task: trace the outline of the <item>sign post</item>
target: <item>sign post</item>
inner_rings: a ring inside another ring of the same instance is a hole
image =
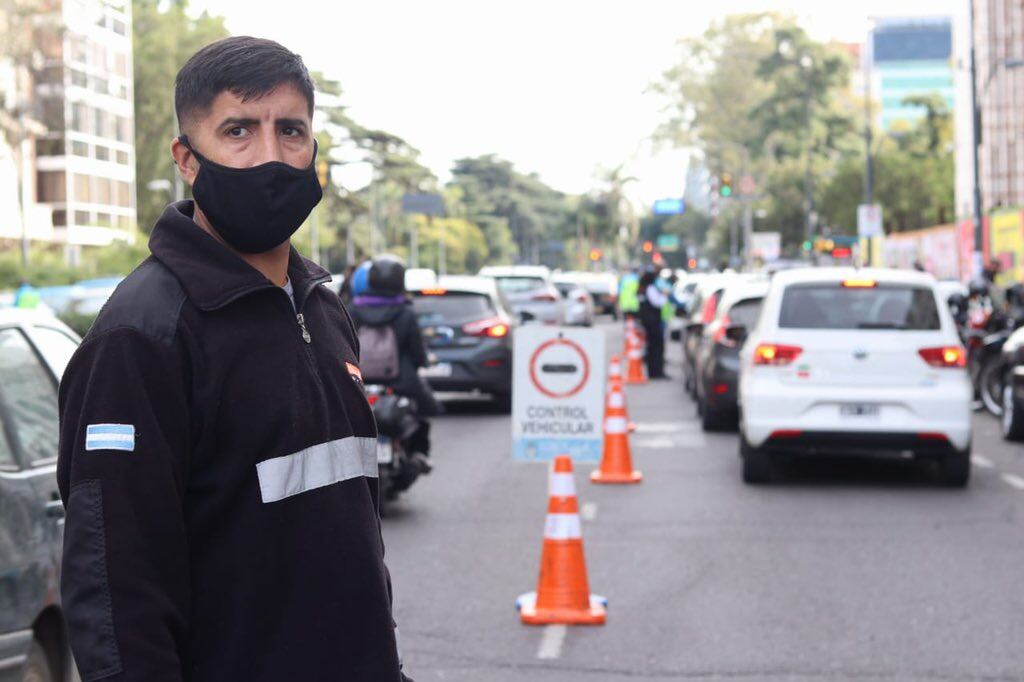
[[[603,442],[602,425],[606,376],[605,337],[599,330],[534,326],[524,326],[514,331],[512,449],[514,459],[547,461],[562,453],[580,461],[599,461]]]

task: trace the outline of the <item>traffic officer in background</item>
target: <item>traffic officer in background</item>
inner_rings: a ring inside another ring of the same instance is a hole
[[[83,679],[135,682],[283,682],[399,682],[403,680],[379,523],[375,425],[362,389],[356,334],[341,300],[322,285],[330,275],[290,247],[290,238],[321,198],[312,125],[314,85],[300,57],[272,41],[236,36],[209,45],[195,54],[176,76],[175,105],[181,134],[170,145],[177,169],[196,199],[169,205],[152,229],[151,254],[116,290],[67,368],[60,390],[61,437],[58,480],[67,511],[61,595],[73,651]]]

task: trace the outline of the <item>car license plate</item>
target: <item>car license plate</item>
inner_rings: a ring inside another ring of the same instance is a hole
[[[377,460],[378,464],[390,464],[393,459],[393,446],[389,437],[379,436],[377,442]]]
[[[452,367],[451,363],[440,362],[420,369],[419,374],[424,377],[450,377],[452,374]]]
[[[844,417],[867,418],[880,416],[880,406],[873,404],[861,404],[846,404],[840,405],[840,415]]]

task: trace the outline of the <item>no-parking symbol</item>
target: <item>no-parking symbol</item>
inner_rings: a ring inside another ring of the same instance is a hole
[[[521,459],[546,460],[560,454],[569,454],[576,459],[597,461],[600,457],[602,440],[603,393],[605,381],[605,339],[602,331],[532,326],[516,329],[514,340],[513,417],[513,456]]]

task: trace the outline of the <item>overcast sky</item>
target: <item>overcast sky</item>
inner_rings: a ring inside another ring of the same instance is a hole
[[[639,180],[631,194],[642,202],[682,193],[686,159],[684,152],[653,151],[647,139],[660,120],[658,99],[644,90],[677,59],[677,39],[702,32],[712,19],[734,12],[772,10],[795,13],[816,37],[862,42],[872,16],[954,15],[968,0],[777,0],[773,2],[757,0],[426,0],[294,0],[255,10],[251,0],[192,0],[191,8],[225,16],[230,32],[272,38],[303,55],[308,67],[342,82],[351,114],[361,123],[399,134],[422,151],[424,162],[444,179],[454,159],[493,152],[512,161],[522,170],[537,172],[548,183],[566,192],[583,192],[594,186],[596,170],[626,162]]]

